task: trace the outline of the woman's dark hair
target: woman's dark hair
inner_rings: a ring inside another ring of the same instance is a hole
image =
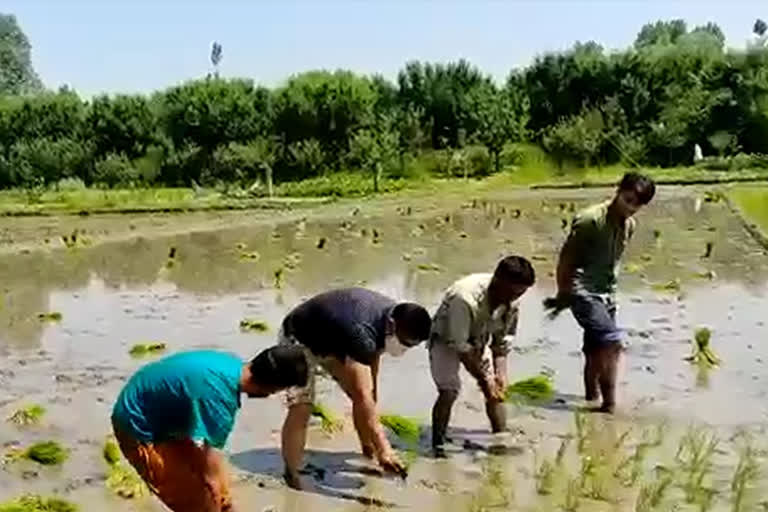
[[[279,345],[267,349],[258,354],[250,363],[251,378],[255,383],[277,389],[282,389],[296,386],[301,387],[306,386],[308,379],[308,365],[303,348],[298,345]]]
[[[494,273],[494,276],[507,282],[529,286],[532,286],[535,282],[535,271],[532,265],[526,258],[519,256],[508,256],[501,260],[498,264]]]
[[[429,338],[431,330],[431,319],[429,314],[425,308],[415,303],[404,302],[396,305],[393,309],[391,315],[397,326],[405,332],[410,340],[417,341],[422,341]]]
[[[620,191],[627,190],[634,191],[642,205],[648,204],[654,197],[656,189],[654,181],[648,176],[635,172],[628,172],[623,177],[618,187]]]

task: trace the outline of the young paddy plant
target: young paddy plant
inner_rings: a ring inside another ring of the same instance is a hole
[[[675,457],[682,475],[681,487],[685,495],[686,502],[700,504],[712,499],[707,497],[708,491],[703,484],[712,471],[713,463],[712,459],[719,443],[717,436],[706,429],[691,426],[682,437]]]
[[[0,512],[78,512],[78,506],[60,498],[51,498],[30,494],[0,504]]]
[[[328,435],[333,435],[342,432],[344,427],[344,423],[342,419],[326,406],[320,403],[313,404],[311,415],[320,419],[321,421],[321,429]]]
[[[674,481],[674,475],[668,470],[661,468],[657,468],[655,478],[650,482],[644,484],[640,487],[634,508],[635,512],[650,512],[657,509],[664,499],[668,491],[671,487]]]
[[[739,459],[730,483],[732,512],[742,512],[750,509],[755,504],[751,503],[752,493],[755,489],[757,480],[760,478],[760,469],[755,448],[748,439],[746,443],[740,450]]]
[[[166,350],[167,346],[165,342],[149,342],[147,343],[140,343],[133,345],[129,352],[130,355],[137,358],[154,355],[158,354]]]
[[[69,455],[69,450],[68,450],[55,441],[41,441],[33,444],[24,449],[15,449],[6,454],[6,461],[13,462],[23,459],[34,461],[42,465],[50,466],[61,465],[68,459]]]
[[[7,421],[21,427],[39,424],[46,411],[44,407],[38,404],[32,404],[15,411],[11,416],[7,417]]]

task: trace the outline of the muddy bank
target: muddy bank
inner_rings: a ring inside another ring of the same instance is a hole
[[[272,344],[281,318],[298,300],[329,287],[361,284],[401,298],[420,301],[433,311],[444,288],[464,273],[489,270],[501,255],[513,252],[527,256],[535,263],[539,283],[523,300],[520,332],[508,362],[511,380],[546,371],[553,374],[558,392],[555,401],[542,407],[510,407],[512,433],[496,440],[488,433],[479,392],[467,380],[455,413],[453,458],[445,462],[429,459],[426,433],[407,484],[379,476],[359,457],[347,400],[328,382],[321,390],[322,402],[346,419],[345,432],[329,438],[316,424],[311,431],[309,462],[319,469],[306,476],[313,489],[305,493],[288,492],[280,482],[279,431],[284,410],[280,398],[245,402],[228,450],[237,482],[235,494],[248,509],[305,510],[309,508],[359,510],[391,504],[398,508],[467,510],[480,499],[488,506],[560,506],[566,491],[557,487],[548,495],[539,493],[542,461],[553,461],[565,437],[572,437],[560,465],[568,469],[555,480],[567,482],[579,476],[585,453],[596,459],[609,449],[628,458],[662,423],[670,426],[661,444],[650,450],[643,471],[643,481],[654,481],[654,463],[677,467],[674,454],[689,423],[710,425],[721,439],[706,486],[726,489],[738,459],[737,430],[749,430],[760,443],[765,439],[768,346],[764,312],[768,309],[768,267],[765,254],[724,203],[704,203],[697,213],[695,197],[689,190],[662,188],[658,201],[640,215],[640,226],[627,254],[619,298],[621,322],[631,343],[621,387],[625,407],[615,420],[593,416],[577,429],[581,390],[579,333],[568,314],[548,323],[539,304],[553,289],[554,262],[570,212],[611,192],[602,190],[524,193],[497,191],[482,196],[412,197],[331,205],[305,220],[303,212],[263,218],[242,213],[147,217],[140,238],[121,225],[127,218],[84,217],[121,236],[99,238],[91,245],[31,251],[0,256],[0,354],[0,414],[4,418],[26,403],[41,403],[47,410],[40,426],[20,429],[4,421],[0,426],[2,444],[53,438],[71,448],[71,458],[60,468],[5,464],[0,471],[0,495],[8,497],[25,492],[57,493],[81,504],[83,510],[162,510],[153,500],[121,500],[105,490],[101,445],[107,433],[110,405],[126,378],[146,361],[128,354],[134,343],[163,341],[170,351],[203,347],[222,348],[247,357]],[[386,359],[382,368],[381,411],[420,418],[426,427],[434,394],[425,350],[417,348],[400,360]],[[713,346],[725,363],[721,368],[706,371],[685,362],[695,327],[713,329]],[[631,509],[641,484],[631,486],[608,484],[620,509]],[[265,321],[270,329],[265,333],[242,332],[238,324],[244,316]],[[603,510],[617,505],[582,496],[584,510]],[[40,312],[61,312],[60,322],[42,322]],[[63,224],[41,228],[31,223],[16,232],[63,229]],[[499,442],[508,447],[503,455],[491,455],[486,448]],[[729,495],[723,491],[714,509],[729,507]],[[667,500],[685,492],[677,483]],[[603,462],[617,472],[621,460]],[[578,436],[587,438],[578,450]],[[585,479],[585,489],[597,484]]]

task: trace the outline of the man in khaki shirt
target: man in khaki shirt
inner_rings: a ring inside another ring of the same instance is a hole
[[[433,408],[432,417],[433,427],[432,444],[436,456],[445,457],[444,445],[452,407],[458,396],[461,388],[459,369],[461,364],[474,377],[485,397],[486,409],[493,432],[500,432],[506,428],[506,416],[503,403],[506,384],[507,352],[507,336],[515,334],[518,320],[518,300],[535,281],[535,272],[529,261],[519,256],[509,256],[499,262],[494,274],[472,274],[457,281],[446,291],[442,302],[434,316],[429,346],[431,372],[438,391],[438,396]]]

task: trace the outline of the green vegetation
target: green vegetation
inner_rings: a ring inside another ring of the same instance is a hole
[[[319,403],[313,405],[311,415],[320,419],[321,421],[321,427],[324,432],[330,435],[343,431],[344,425],[343,419],[342,419],[327,407]]]
[[[33,404],[25,407],[14,412],[7,420],[8,421],[18,426],[26,426],[38,424],[46,411],[44,407],[38,404]]]
[[[113,466],[119,462],[121,457],[120,453],[120,449],[117,442],[113,439],[110,438],[105,441],[102,452],[104,460],[106,461],[108,465]]]
[[[745,187],[735,187],[728,192],[728,195],[734,203],[747,219],[757,224],[764,234],[768,235],[768,187]]]
[[[24,449],[16,452],[11,455],[11,460],[16,460],[21,458],[31,460],[43,465],[59,465],[66,461],[69,456],[69,451],[63,447],[56,441],[44,441],[35,443]]]
[[[77,512],[78,508],[76,505],[58,498],[45,498],[38,495],[26,495],[7,502],[0,503],[0,512]]]
[[[41,312],[42,313],[38,313],[37,318],[42,322],[60,322],[64,316],[59,312],[49,312],[45,313]]]
[[[119,463],[115,463],[110,466],[107,476],[106,482],[106,487],[119,496],[126,499],[138,498],[149,494],[149,490],[144,482],[136,472],[133,467]]]
[[[547,402],[553,398],[555,391],[554,384],[551,378],[546,375],[539,375],[518,381],[508,386],[505,393],[507,401],[518,401],[520,400],[533,403]]]
[[[149,342],[147,343],[140,343],[133,345],[129,352],[130,355],[134,357],[141,357],[146,356],[153,355],[157,354],[166,350],[167,346],[165,342]]]
[[[262,320],[245,318],[240,321],[239,325],[241,330],[245,331],[260,332],[265,332],[269,330],[269,326],[268,323]]]
[[[86,101],[66,87],[56,92],[44,91],[31,65],[29,42],[13,16],[2,15],[0,22],[7,36],[0,44],[4,60],[0,78],[0,188],[13,189],[16,200],[0,195],[0,203],[22,205],[21,211],[36,211],[50,200],[44,196],[66,189],[76,191],[74,203],[53,208],[92,210],[84,204],[107,188],[185,187],[175,199],[119,200],[112,205],[150,204],[177,207],[211,205],[236,207],[261,196],[350,196],[397,189],[426,178],[476,178],[513,168],[515,179],[521,182],[613,180],[626,167],[674,168],[693,164],[694,144],[700,145],[705,157],[677,175],[726,180],[745,170],[768,169],[767,77],[761,71],[768,61],[765,38],[758,34],[745,50],[726,49],[721,29],[715,23],[690,28],[680,19],[643,25],[631,48],[610,53],[594,42],[577,43],[565,51],[540,55],[528,68],[512,70],[504,84],[496,85],[490,76],[464,60],[446,63],[407,62],[393,84],[380,76],[364,76],[348,71],[310,71],[291,76],[283,85],[270,90],[243,78],[225,79],[213,75],[145,95],[98,96]],[[203,186],[221,188],[209,198]],[[101,196],[95,203],[114,202]],[[126,189],[124,196],[142,195]]]
[[[695,363],[712,367],[718,366],[721,363],[719,357],[712,351],[710,343],[711,337],[711,331],[707,328],[700,328],[695,331],[693,353],[686,360]]]
[[[398,415],[380,415],[379,420],[382,425],[389,430],[400,439],[410,445],[417,445],[421,434],[421,424],[416,420]]]

